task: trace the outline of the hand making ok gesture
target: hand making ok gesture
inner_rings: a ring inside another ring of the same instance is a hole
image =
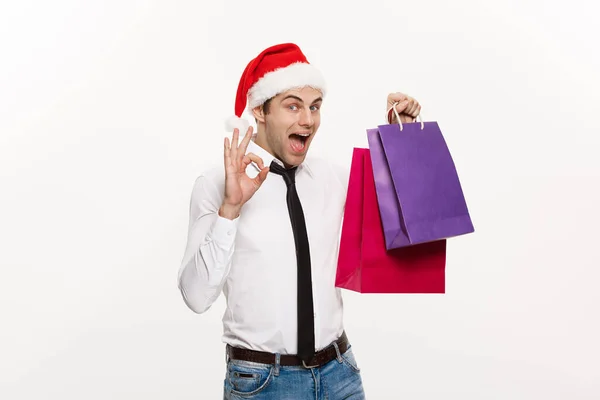
[[[238,216],[242,207],[254,194],[260,187],[266,178],[269,171],[269,166],[265,167],[262,159],[253,153],[246,154],[247,147],[251,139],[253,128],[250,126],[238,147],[239,135],[239,129],[234,129],[231,143],[230,145],[229,138],[225,137],[224,150],[225,188],[225,193],[223,202],[219,210],[219,215],[225,218],[234,219]],[[246,172],[246,168],[251,162],[255,162],[258,166],[260,170],[259,174],[254,178],[250,178]]]

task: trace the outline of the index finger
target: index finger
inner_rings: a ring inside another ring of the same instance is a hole
[[[265,167],[264,162],[262,158],[253,153],[249,153],[245,155],[244,160],[244,164],[248,165],[251,161],[252,162],[256,163],[261,170]]]

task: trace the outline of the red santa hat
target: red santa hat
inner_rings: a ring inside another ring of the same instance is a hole
[[[261,105],[269,99],[289,89],[309,86],[321,91],[324,97],[326,89],[325,79],[319,70],[307,61],[306,57],[298,46],[293,43],[284,43],[272,46],[264,50],[255,58],[248,63],[239,81],[235,103],[235,114],[228,118],[226,122],[226,129],[231,132],[235,128],[239,129],[241,135],[245,134],[249,126],[249,122],[241,117],[246,108],[250,110]]]

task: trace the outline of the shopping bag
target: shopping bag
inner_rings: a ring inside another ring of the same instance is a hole
[[[386,250],[450,238],[475,232],[466,202],[455,164],[437,122],[415,122],[411,123],[380,125],[377,129],[367,129],[367,135],[378,201],[385,238]]]
[[[386,250],[373,173],[369,149],[354,148],[343,220],[335,283],[336,287],[342,288],[361,293],[445,293],[446,240],[442,240],[398,249]]]

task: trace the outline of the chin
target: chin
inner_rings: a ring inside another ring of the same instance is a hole
[[[298,156],[291,157],[287,156],[283,161],[286,168],[294,167],[298,166],[304,161],[304,157],[296,157]]]
[[[299,165],[305,160],[306,156],[306,152],[303,154],[292,154],[288,152],[282,160],[286,166],[297,166]]]

